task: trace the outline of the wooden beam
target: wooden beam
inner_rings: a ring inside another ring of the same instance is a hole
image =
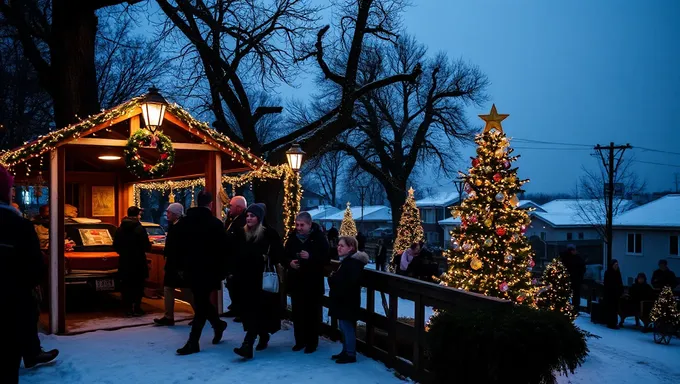
[[[127,144],[127,140],[96,138],[81,138],[74,142],[64,143],[65,144],[80,146],[125,147]],[[186,150],[209,151],[221,151],[218,149],[208,144],[192,143],[172,143],[174,150]]]
[[[129,125],[130,123],[130,137],[137,131],[140,129],[140,116],[138,115],[136,115],[130,118],[130,120]]]
[[[66,333],[65,311],[64,258],[64,216],[65,194],[65,148],[57,148],[50,153],[50,196],[49,200],[50,208],[50,228],[49,232],[50,250],[49,276],[50,306],[50,333],[62,334]]]

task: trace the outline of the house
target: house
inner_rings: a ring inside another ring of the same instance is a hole
[[[356,224],[358,231],[366,234],[372,230],[381,227],[392,227],[392,212],[390,207],[382,205],[363,206],[363,217],[362,214],[362,206],[352,206],[351,208],[352,216]],[[335,227],[339,229],[343,219],[345,210],[339,210],[335,213],[315,220],[321,223],[326,228]]]
[[[307,210],[312,209],[318,207],[324,203],[326,199],[321,195],[315,192],[307,190],[304,190],[301,200],[301,210]]]
[[[456,192],[440,192],[416,201],[416,205],[419,209],[426,241],[430,245],[442,247],[446,244],[446,234],[439,222],[451,217],[451,207],[459,202],[459,194]]]
[[[603,204],[601,200],[565,199],[557,199],[542,205],[540,210],[531,211],[532,222],[527,230],[526,235],[528,237],[536,236],[542,241],[554,243],[559,242],[574,242],[586,240],[601,240],[602,237],[596,228],[594,224],[604,225],[604,217],[600,220],[590,220],[590,215],[583,212],[595,211],[596,213],[599,208],[599,204]]]
[[[618,260],[624,284],[631,285],[639,272],[645,273],[650,281],[653,271],[658,268],[658,260],[665,258],[668,262],[668,267],[680,276],[680,248],[679,244],[680,226],[680,194],[671,194],[630,210],[614,218],[612,256]]]
[[[324,228],[327,230],[332,227],[332,223],[325,220],[339,212],[344,212],[339,209],[335,207],[328,205],[321,205],[312,209],[308,209],[307,211],[312,217],[312,222],[322,223],[321,226],[328,225]]]

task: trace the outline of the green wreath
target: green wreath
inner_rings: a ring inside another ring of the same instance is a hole
[[[160,132],[152,133],[145,129],[140,129],[133,134],[128,140],[125,150],[125,162],[130,172],[139,178],[154,178],[161,177],[168,173],[174,164],[175,156],[175,152],[171,141],[167,136]],[[141,158],[138,152],[141,147],[147,147],[156,148],[160,154],[159,161],[154,165],[145,163]]]

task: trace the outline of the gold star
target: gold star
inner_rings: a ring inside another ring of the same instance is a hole
[[[496,109],[495,104],[493,104],[490,113],[487,115],[480,115],[478,116],[486,122],[484,130],[485,134],[493,129],[497,129],[498,131],[503,132],[501,124],[502,121],[510,115],[508,114],[498,114]]]
[[[414,196],[414,192],[415,192],[413,188],[411,186],[408,191],[408,192],[410,196]]]

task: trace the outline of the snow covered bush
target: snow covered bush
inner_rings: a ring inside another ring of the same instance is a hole
[[[556,384],[556,373],[574,373],[575,369],[583,363],[589,351],[586,342],[586,335],[575,326],[567,317],[558,312],[540,311],[524,305],[490,311],[488,308],[483,310],[459,311],[451,313],[445,311],[433,316],[427,335],[430,369],[436,377],[436,382],[491,383]]]

